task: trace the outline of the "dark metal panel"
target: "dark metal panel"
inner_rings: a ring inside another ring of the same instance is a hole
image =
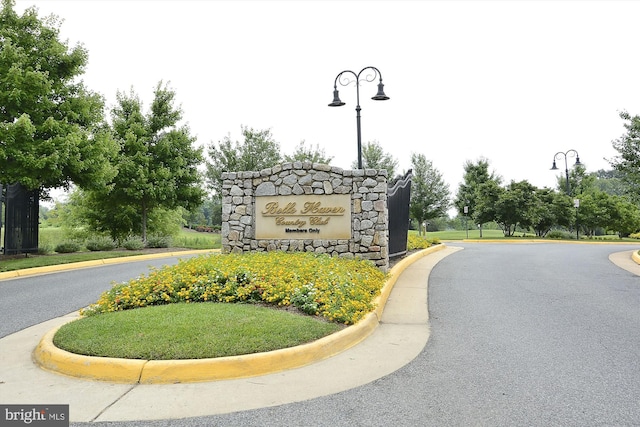
[[[409,224],[409,209],[411,190],[411,184],[412,170],[410,169],[403,177],[399,177],[389,184],[387,195],[387,204],[389,216],[389,257],[391,258],[405,254],[407,250],[407,244]]]
[[[38,190],[28,190],[20,184],[11,184],[6,187],[5,204],[5,222],[4,253],[8,255],[22,253],[34,253],[38,251],[39,201],[39,194]]]

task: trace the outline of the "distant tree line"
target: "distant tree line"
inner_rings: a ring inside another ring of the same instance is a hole
[[[533,232],[540,237],[545,237],[553,230],[577,231],[585,236],[593,236],[597,234],[614,233],[621,237],[625,237],[640,230],[640,207],[628,193],[620,172],[602,170],[587,174],[583,165],[576,166],[570,172],[569,179],[572,195],[566,192],[565,177],[559,177],[557,189],[538,188],[527,181],[511,182],[505,186],[501,184],[502,179],[493,172],[489,172],[489,162],[485,158],[474,162],[467,161],[464,166],[463,183],[459,186],[454,203],[460,217],[468,218],[471,223],[480,226],[487,223],[495,223],[501,228],[505,236],[512,236],[518,231]]]

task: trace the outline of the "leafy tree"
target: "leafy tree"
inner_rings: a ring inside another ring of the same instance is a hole
[[[604,231],[612,231],[616,233],[621,237],[625,237],[640,230],[640,208],[626,197],[622,196],[610,195],[601,191],[586,194],[581,196],[579,208],[577,210],[579,226],[587,236],[592,236]]]
[[[569,187],[567,190],[567,183],[566,176],[562,175],[557,177],[557,190],[562,192],[570,196],[575,196],[584,193],[595,191],[597,188],[595,175],[587,174],[585,165],[581,163],[581,164],[575,166],[569,170]]]
[[[605,170],[601,169],[588,175],[595,177],[595,187],[600,191],[602,191],[610,195],[617,195],[621,196],[625,194],[626,187],[621,178],[621,174],[615,170]]]
[[[44,206],[40,205],[38,211],[39,209],[39,220],[40,224],[50,224],[50,220],[53,218],[51,208]]]
[[[56,204],[56,209],[59,213],[60,223],[65,231],[65,235],[70,238],[85,239],[94,234],[108,234],[113,240],[121,242],[131,235],[142,235],[141,223],[139,213],[134,205],[105,205],[103,197],[99,192],[87,191],[77,188],[69,194],[67,202]],[[181,216],[181,208],[173,209],[166,209],[162,207],[158,207],[149,212],[147,220],[147,236],[152,235],[169,236],[177,234],[184,222]]]
[[[184,221],[191,226],[203,225],[210,226],[221,226],[222,222],[221,202],[219,198],[214,197],[210,197],[201,205],[196,208],[189,211],[184,210],[183,215]]]
[[[553,213],[555,217],[555,226],[570,228],[574,226],[576,217],[575,214],[574,199],[566,194],[556,192],[553,197],[552,204]]]
[[[489,172],[489,161],[484,158],[480,158],[474,163],[470,161],[466,161],[463,167],[464,168],[463,183],[459,185],[453,205],[457,208],[459,215],[466,215],[471,218],[473,223],[482,225],[485,221],[482,221],[477,208],[479,204],[479,199],[481,196],[479,189],[481,185],[490,181],[500,184],[501,178],[493,172]],[[466,205],[468,212],[464,211]]]
[[[307,147],[306,143],[303,139],[296,147],[294,153],[291,155],[285,155],[283,159],[287,162],[305,162],[329,164],[333,159],[333,157],[327,157],[324,150],[320,148],[317,143],[315,147],[311,146]]]
[[[388,173],[388,178],[394,178],[396,169],[398,166],[398,162],[391,154],[385,153],[379,142],[374,140],[374,141],[363,144],[362,149],[362,160],[363,168],[368,169],[380,169],[378,170],[386,169]],[[357,169],[357,161],[352,163],[352,168]]]
[[[160,81],[154,91],[154,99],[148,113],[144,115],[142,102],[132,90],[129,95],[118,92],[116,106],[112,111],[112,133],[121,145],[116,162],[118,174],[106,187],[88,192],[85,202],[91,207],[94,228],[108,230],[114,239],[138,229],[146,242],[148,222],[155,211],[167,213],[180,207],[190,209],[202,203],[204,191],[201,187],[202,179],[197,167],[203,160],[201,150],[193,147],[194,140],[187,125],[179,126],[182,115],[181,109],[174,106],[175,92]]]
[[[561,226],[570,227],[574,220],[573,203],[571,198],[565,194],[556,192],[548,188],[544,188],[535,190],[537,202],[533,207],[533,221],[532,226],[537,236],[543,237],[555,226]]]
[[[49,189],[57,187],[68,187],[72,182],[84,188],[99,188],[116,173],[110,160],[117,150],[117,146],[103,125],[103,97],[86,89],[78,77],[82,75],[88,59],[88,51],[80,45],[70,48],[66,42],[59,40],[60,22],[54,15],[40,20],[35,7],[29,8],[20,17],[13,9],[15,2],[11,0],[1,0],[0,21],[0,182],[7,184],[18,183],[31,190],[40,190],[45,196]]]
[[[425,221],[440,217],[446,215],[447,210],[450,205],[450,197],[449,186],[444,181],[442,175],[423,154],[412,153],[411,158],[413,173],[411,186],[410,215],[418,222],[420,231],[422,230],[420,226]]]
[[[488,180],[478,185],[476,191],[476,201],[473,216],[477,224],[481,225],[490,222],[496,221],[496,205],[503,192],[505,191],[496,180]],[[480,228],[480,232],[482,232],[482,228]]]
[[[631,200],[640,205],[640,115],[632,116],[624,110],[619,116],[625,121],[624,126],[627,132],[616,140],[612,141],[613,147],[618,151],[619,155],[609,161],[613,168],[621,174],[621,178],[626,186],[626,192]]]
[[[221,197],[222,182],[221,178],[222,172],[249,171],[257,171],[274,166],[281,162],[280,147],[279,143],[274,140],[270,130],[257,131],[251,128],[242,125],[243,142],[232,142],[230,136],[226,136],[223,140],[218,142],[217,146],[213,143],[209,144],[208,153],[211,161],[207,165],[207,180],[216,197]]]
[[[580,195],[580,203],[577,212],[577,221],[578,225],[588,237],[595,235],[598,229],[607,229],[612,222],[612,217],[616,214],[614,201],[612,197],[603,192],[594,192]]]
[[[555,224],[556,220],[553,209],[554,191],[548,188],[536,189],[536,197],[538,202],[534,208],[534,218],[532,226],[537,236],[544,237]]]
[[[107,234],[114,240],[124,239],[131,234],[141,234],[141,222],[135,206],[126,204],[112,203],[106,187],[104,191],[86,191],[76,187],[69,195],[66,203],[56,207],[60,212],[60,216],[63,228],[67,237],[85,239],[90,233]]]
[[[536,209],[538,202],[536,195],[536,187],[526,181],[515,182],[513,180],[500,195],[495,204],[495,220],[501,227],[505,236],[512,236],[517,227],[528,229],[533,226],[535,219]]]
[[[204,213],[204,204],[198,207],[193,209],[189,211],[182,209],[182,217],[184,222],[189,228],[193,228],[194,226],[205,225],[209,225],[206,217]]]
[[[629,236],[631,234],[640,231],[640,207],[622,196],[610,196],[613,198],[615,209],[611,216],[611,221],[608,227],[611,230],[617,233],[620,238]]]

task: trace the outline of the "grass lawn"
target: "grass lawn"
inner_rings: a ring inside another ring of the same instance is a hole
[[[97,356],[150,360],[194,359],[219,357],[263,352],[295,346],[313,341],[342,329],[342,325],[323,321],[315,317],[248,304],[202,303],[178,303],[109,313],[83,318],[64,325],[55,335],[54,344],[59,348],[78,354]]]
[[[101,259],[123,257],[142,255],[142,251],[110,251],[106,252],[87,252],[67,254],[35,255],[24,256],[0,260],[0,272],[11,271],[29,268],[63,264]]]

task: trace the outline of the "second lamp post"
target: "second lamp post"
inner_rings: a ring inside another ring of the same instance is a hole
[[[386,100],[391,99],[384,94],[381,72],[375,67],[369,66],[362,69],[357,74],[353,71],[347,70],[340,72],[336,77],[334,83],[334,88],[333,101],[327,106],[334,107],[338,107],[346,104],[340,100],[337,88],[338,81],[342,86],[346,86],[353,81],[348,76],[343,79],[341,78],[345,73],[353,75],[355,77],[357,100],[356,110],[357,122],[357,136],[358,158],[358,169],[362,169],[362,154],[361,131],[360,101],[359,90],[361,78],[360,77],[365,70],[370,70],[374,73],[365,75],[362,80],[369,82],[375,81],[376,76],[379,76],[378,91],[376,95],[371,98],[374,100]]]
[[[568,156],[577,158],[576,159],[575,165],[581,165],[578,153],[575,149],[571,149],[565,152],[557,152],[554,156],[553,164],[551,170],[558,170],[556,163],[556,160],[561,158],[561,156],[564,157],[565,166],[566,188],[567,194],[571,196],[569,177],[569,173],[567,161]]]
[[[582,165],[579,158],[578,151],[571,149],[565,152],[557,152],[554,156],[553,164],[551,170],[558,170],[556,163],[556,161],[564,157],[565,166],[566,188],[567,195],[571,196],[571,190],[570,186],[568,165],[567,158],[568,156],[577,158],[574,166],[578,166]],[[576,240],[579,240],[578,214],[578,210],[580,201],[576,198],[574,201],[574,206],[576,210]]]

